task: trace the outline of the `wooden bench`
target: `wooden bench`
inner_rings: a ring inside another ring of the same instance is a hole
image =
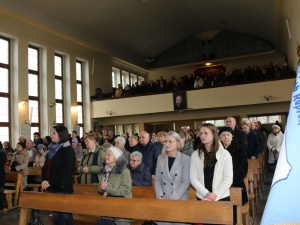
[[[231,188],[230,191],[230,195],[232,203],[237,207],[236,212],[237,210],[237,224],[242,224],[242,189],[240,188]],[[156,198],[154,186],[132,186],[132,198],[137,198],[154,199]],[[88,185],[74,184],[74,194],[79,195],[99,196],[102,197],[102,195],[98,193],[98,185]],[[76,225],[80,224],[82,223],[77,223],[77,221],[83,222],[82,221],[88,222],[87,221],[92,224],[95,218],[91,218],[83,217],[79,215],[74,215],[74,219],[76,220]],[[195,189],[191,186],[188,191],[189,200],[197,200],[196,195]],[[134,225],[135,224],[140,224],[144,221],[135,221]],[[50,219],[51,221],[51,216]]]
[[[147,199],[123,198],[95,198],[94,196],[76,195],[58,194],[38,192],[30,192],[25,191],[21,192],[19,205],[21,208],[20,212],[19,225],[27,225],[27,214],[30,209],[36,209],[71,213],[97,217],[102,216],[114,217],[130,219],[164,221],[171,221],[183,223],[197,223],[220,224],[233,224],[233,206],[231,202],[216,202],[194,201],[167,200]],[[86,204],[82,207],[83,202],[89,204]]]
[[[12,209],[13,207],[17,207],[19,198],[20,191],[22,190],[23,182],[23,178],[21,173],[9,171],[5,171],[5,178],[6,184],[9,184],[8,187],[13,187],[13,189],[5,189],[4,192],[7,204],[8,209]],[[12,200],[14,196],[14,204]],[[13,186],[10,184],[14,184]]]
[[[42,169],[38,167],[27,167],[28,173],[28,175],[33,176],[41,176],[42,174]],[[27,187],[32,188],[33,188],[33,191],[39,191],[41,188],[41,183],[27,183]]]

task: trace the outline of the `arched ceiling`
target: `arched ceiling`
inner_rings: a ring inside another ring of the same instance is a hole
[[[280,41],[282,18],[282,8],[283,0],[160,0],[62,0],[24,0],[20,1],[0,0],[1,9],[14,13],[50,28],[77,38],[94,46],[113,56],[142,67],[147,67],[148,49],[148,44],[151,44],[151,58],[155,58],[171,46],[193,35],[204,33],[208,31],[228,30],[257,36],[271,43],[278,48]]]

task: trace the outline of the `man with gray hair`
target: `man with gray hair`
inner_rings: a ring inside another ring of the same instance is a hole
[[[237,127],[236,123],[236,119],[234,117],[230,116],[229,115],[226,119],[226,127],[231,127],[233,136],[233,140],[237,143],[241,145],[246,152],[248,144],[247,136],[244,132]]]
[[[158,157],[161,153],[161,151],[159,147],[155,144],[150,141],[150,136],[148,132],[144,131],[141,131],[139,135],[139,142],[138,151],[142,153],[143,159],[144,160],[142,160],[145,165],[145,166],[149,168],[152,175],[155,175],[155,171]]]

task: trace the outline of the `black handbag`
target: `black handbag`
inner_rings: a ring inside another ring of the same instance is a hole
[[[17,166],[21,165],[19,162],[15,161],[14,160],[10,166],[10,171],[17,171],[16,168]]]
[[[96,225],[116,225],[115,220],[116,219],[110,218],[102,218],[104,217],[100,218],[96,221]]]
[[[31,217],[29,223],[28,221],[28,225],[44,225],[41,219],[40,218],[39,214],[39,210],[37,210],[33,209],[31,213]]]

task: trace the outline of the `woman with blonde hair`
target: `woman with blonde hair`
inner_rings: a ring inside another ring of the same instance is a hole
[[[105,152],[103,148],[104,147],[99,146],[97,142],[97,137],[94,133],[90,133],[85,136],[85,137],[84,141],[86,145],[87,149],[85,149],[80,163],[78,169],[79,174],[81,174],[80,184],[99,184],[100,170],[99,164],[101,160],[105,158]]]
[[[198,150],[193,153],[191,157],[190,174],[190,178],[192,186],[196,189],[196,195],[198,200],[209,201],[230,201],[230,188],[233,181],[233,172],[232,159],[230,153],[226,150],[223,147],[219,140],[218,134],[216,128],[213,124],[208,123],[201,125],[200,129],[200,133],[201,143]]]

